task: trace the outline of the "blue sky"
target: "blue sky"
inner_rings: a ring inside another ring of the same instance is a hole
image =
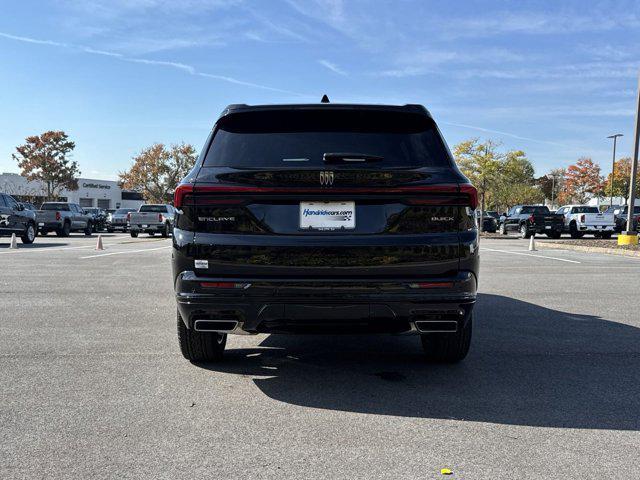
[[[200,148],[219,112],[229,103],[283,103],[316,102],[326,92],[334,102],[421,103],[431,110],[450,145],[471,137],[500,139],[506,147],[526,150],[539,175],[556,166],[566,166],[581,156],[590,156],[609,172],[611,149],[607,134],[624,133],[618,148],[621,155],[631,155],[637,77],[640,65],[640,2],[624,2],[388,1],[328,0],[53,0],[46,2],[5,0],[0,7],[0,171],[19,171],[10,154],[29,135],[52,129],[64,129],[77,144],[74,154],[84,177],[110,179],[129,166],[132,155],[154,142],[189,142]]]

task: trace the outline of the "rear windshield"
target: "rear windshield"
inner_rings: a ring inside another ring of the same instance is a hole
[[[66,211],[70,211],[69,205],[68,204],[58,203],[46,203],[41,206],[41,210],[49,210]]]
[[[422,115],[404,113],[356,110],[352,111],[316,111],[282,111],[237,113],[224,118],[219,122],[213,141],[204,162],[204,166],[226,166],[240,168],[297,168],[303,167],[324,168],[324,154],[350,154],[345,157],[353,159],[332,164],[332,168],[346,166],[387,169],[392,168],[440,167],[452,165],[449,155],[432,120]],[[369,160],[350,163],[355,159],[368,157]]]
[[[167,207],[163,205],[144,205],[140,207],[139,212],[145,212],[162,213],[166,213],[167,211]]]
[[[550,210],[545,206],[525,206],[524,208],[523,206],[521,213],[545,214],[549,214]]]
[[[573,213],[600,213],[599,209],[596,207],[582,206],[578,206],[580,207],[573,207],[572,210]]]

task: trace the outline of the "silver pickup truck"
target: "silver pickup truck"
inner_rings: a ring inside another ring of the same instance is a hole
[[[65,237],[75,231],[82,231],[86,235],[91,235],[93,226],[92,221],[92,216],[88,215],[79,205],[73,203],[63,202],[44,202],[40,209],[35,212],[39,233],[46,236],[50,231],[55,231],[58,236]]]
[[[129,225],[131,237],[135,238],[142,232],[147,233],[152,236],[156,233],[160,233],[163,237],[167,237],[173,232],[173,223],[175,214],[175,210],[172,205],[164,204],[147,204],[141,206],[137,212],[132,212],[129,214]]]

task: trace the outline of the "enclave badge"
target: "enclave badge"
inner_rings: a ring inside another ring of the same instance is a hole
[[[334,179],[334,172],[332,171],[320,171],[320,184],[324,186],[328,186],[333,185]]]

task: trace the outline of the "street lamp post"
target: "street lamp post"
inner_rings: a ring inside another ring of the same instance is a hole
[[[613,206],[613,200],[614,178],[615,166],[616,154],[616,150],[617,138],[624,135],[620,133],[608,136],[607,138],[613,139],[613,152],[612,171],[611,175],[610,196],[610,206]]]
[[[640,78],[639,76],[638,90],[636,106],[636,118],[634,135],[633,154],[632,162],[628,204],[627,225],[626,231],[622,232],[618,237],[618,244],[629,244],[638,245],[638,232],[632,231],[634,215],[634,210],[636,190],[636,180],[637,176],[640,135]]]

